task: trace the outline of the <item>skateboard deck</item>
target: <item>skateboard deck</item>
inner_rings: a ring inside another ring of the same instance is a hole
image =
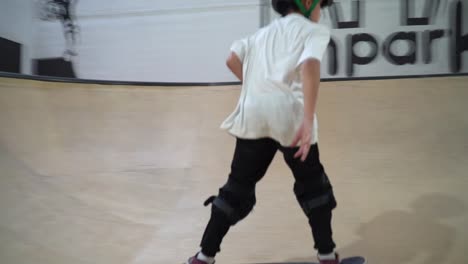
[[[343,258],[340,262],[340,264],[367,264],[365,258],[361,257],[350,257],[348,258]],[[317,262],[271,262],[269,263],[248,263],[251,264],[320,264]]]

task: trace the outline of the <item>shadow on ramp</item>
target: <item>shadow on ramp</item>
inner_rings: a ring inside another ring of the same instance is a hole
[[[466,211],[466,206],[464,202],[444,193],[428,193],[411,202],[409,210],[392,210],[384,212],[370,221],[361,225],[357,231],[358,239],[350,244],[337,249],[341,256],[352,256],[356,254],[364,256],[367,263],[390,264],[433,263],[447,263],[451,251],[454,246],[456,238],[456,230],[444,222],[463,216]],[[314,258],[310,257],[298,258],[275,263],[261,263],[264,264],[317,264],[309,261]],[[359,264],[360,258],[344,258],[342,264]]]

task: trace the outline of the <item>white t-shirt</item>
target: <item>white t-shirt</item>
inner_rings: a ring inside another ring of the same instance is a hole
[[[321,61],[330,40],[330,31],[324,26],[312,22],[301,15],[293,13],[285,17],[279,18],[266,27],[261,29],[254,34],[244,39],[235,41],[230,50],[235,53],[243,63],[243,84],[238,104],[234,112],[222,123],[221,128],[227,131],[234,136],[245,139],[255,139],[268,137],[274,139],[284,146],[289,146],[303,121],[304,105],[302,86],[300,72],[300,66],[306,59],[313,58]],[[318,142],[318,125],[316,115],[313,124],[312,144]]]

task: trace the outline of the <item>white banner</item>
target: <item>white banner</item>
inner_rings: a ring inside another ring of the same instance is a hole
[[[324,14],[323,21],[332,28],[332,39],[324,63],[322,71],[325,78],[387,77],[394,76],[455,74],[468,72],[468,20],[466,16],[468,12],[468,0],[461,0],[354,0],[350,1],[339,1]]]

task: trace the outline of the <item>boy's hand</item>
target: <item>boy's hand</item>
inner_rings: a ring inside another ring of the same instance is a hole
[[[300,156],[303,163],[306,159],[309,153],[312,136],[312,121],[305,117],[298,131],[297,132],[292,144],[291,143],[291,147],[297,147],[300,141],[299,150],[295,153],[294,158],[299,158]]]

